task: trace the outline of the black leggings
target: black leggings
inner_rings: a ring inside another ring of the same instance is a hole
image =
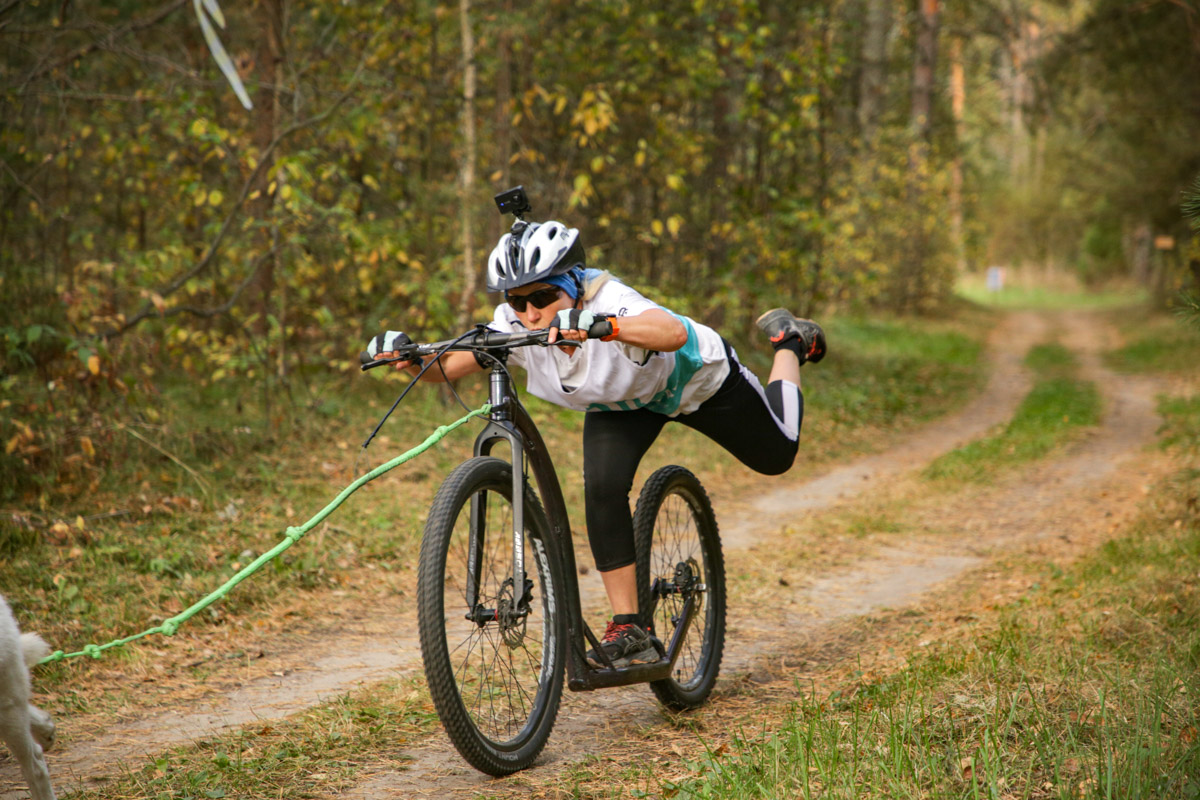
[[[636,563],[629,495],[639,463],[664,426],[673,420],[707,435],[750,468],[762,474],[777,475],[790,469],[798,449],[799,424],[803,414],[803,397],[794,386],[777,381],[769,384],[764,393],[752,375],[748,378],[736,360],[730,359],[731,373],[720,389],[693,413],[671,417],[644,409],[628,411],[596,411],[586,413],[583,435],[586,518],[589,541],[597,569],[606,572]],[[793,409],[797,438],[792,438],[777,421],[785,418],[785,395],[790,392],[798,406],[798,417]]]

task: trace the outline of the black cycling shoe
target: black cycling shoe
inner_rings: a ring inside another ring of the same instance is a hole
[[[636,664],[654,663],[660,660],[660,652],[653,637],[643,628],[635,624],[620,624],[610,619],[601,643],[602,648],[608,656],[614,668],[621,668]],[[607,667],[594,649],[587,652],[586,661],[593,667]]]
[[[818,362],[825,356],[827,350],[824,332],[818,324],[810,320],[796,317],[784,308],[775,308],[764,313],[757,319],[756,324],[769,338],[775,350],[788,349],[796,353],[802,365],[805,361]]]

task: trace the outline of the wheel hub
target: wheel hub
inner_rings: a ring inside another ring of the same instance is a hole
[[[515,603],[512,596],[512,581],[508,578],[504,583],[494,609],[480,604],[465,615],[466,619],[475,623],[480,629],[492,624],[497,627],[502,640],[510,647],[520,647],[524,639],[527,627],[527,619],[533,596],[533,581],[525,579],[524,591],[520,603]]]

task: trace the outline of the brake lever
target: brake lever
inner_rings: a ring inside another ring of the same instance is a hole
[[[414,360],[414,356],[399,356],[390,358],[378,359],[374,359],[365,351],[360,352],[361,371],[366,371],[387,364],[406,360],[410,361]]]

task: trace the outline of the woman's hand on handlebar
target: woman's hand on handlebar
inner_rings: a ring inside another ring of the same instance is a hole
[[[400,348],[412,344],[412,340],[403,331],[387,331],[378,334],[370,339],[366,350],[363,355],[372,360],[383,360],[400,358],[402,354]],[[413,360],[406,359],[393,362],[393,369],[402,370],[417,363]],[[364,357],[364,363],[368,360]]]
[[[390,363],[394,370],[407,371],[416,377],[419,368],[423,368],[433,354],[432,345],[416,345],[405,333],[398,331],[386,331],[371,338],[360,357],[364,370],[380,367]],[[437,367],[425,371],[421,379],[435,382],[457,379],[483,369],[472,352],[442,352]],[[454,344],[452,342],[438,344]]]
[[[599,315],[587,310],[572,308],[560,310],[549,325],[548,344],[552,344],[561,339],[582,343],[589,338],[609,337],[615,330],[608,315]]]

